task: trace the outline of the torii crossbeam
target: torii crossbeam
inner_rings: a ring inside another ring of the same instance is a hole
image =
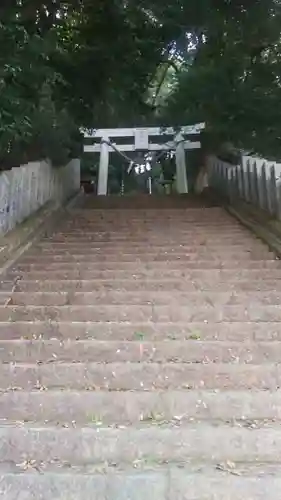
[[[93,139],[93,144],[84,145],[84,152],[93,153],[100,153],[98,184],[97,195],[107,195],[109,152],[118,152],[175,150],[176,154],[176,184],[178,193],[188,193],[188,187],[186,171],[185,152],[187,150],[197,149],[201,147],[200,141],[191,141],[186,139],[185,136],[199,134],[205,127],[205,123],[199,123],[194,125],[179,127],[177,130],[172,127],[163,128],[159,127],[141,128],[124,128],[108,129],[82,130],[85,139]],[[158,142],[150,142],[150,137],[157,137],[166,139],[164,143]],[[128,144],[118,144],[116,138],[128,138]]]

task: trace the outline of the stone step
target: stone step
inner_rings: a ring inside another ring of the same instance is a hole
[[[14,305],[39,306],[47,306],[84,305],[88,306],[97,304],[106,305],[114,304],[115,305],[144,305],[148,304],[163,305],[182,305],[198,307],[209,306],[218,307],[222,305],[243,305],[245,308],[250,306],[255,307],[269,305],[280,305],[281,301],[281,292],[273,291],[255,291],[254,297],[251,292],[236,292],[232,291],[214,292],[206,292],[202,291],[192,292],[184,292],[174,291],[172,295],[167,291],[144,291],[104,290],[98,290],[90,292],[80,292],[74,289],[68,292],[28,292],[30,293],[16,291],[9,295],[7,292],[0,292],[0,304]]]
[[[103,210],[90,213],[82,212],[71,212],[65,221],[64,227],[69,227],[77,226],[78,228],[82,225],[92,225],[99,224],[102,228],[102,224],[107,224],[118,221],[121,227],[135,223],[139,223],[142,225],[152,224],[155,228],[156,223],[163,223],[166,221],[172,225],[175,220],[175,214],[178,222],[198,222],[202,225],[209,221],[214,224],[221,222],[228,223],[228,225],[241,226],[237,220],[229,214],[219,210],[214,212],[207,210],[177,210],[176,214],[161,210],[157,210],[141,211],[140,210],[127,212],[117,211],[105,211]]]
[[[197,260],[191,261],[177,260],[158,262],[159,261],[149,262],[143,262],[141,260],[133,262],[124,262],[120,261],[110,262],[109,261],[94,263],[96,262],[75,262],[75,271],[80,270],[85,272],[89,270],[90,272],[98,270],[103,271],[117,270],[118,271],[132,271],[138,273],[149,271],[158,272],[166,271],[168,266],[170,272],[181,270],[186,271],[190,269],[200,270],[233,269],[273,269],[281,272],[281,267],[279,261],[272,260],[249,261],[244,259],[240,260]],[[19,263],[14,270],[25,272],[35,272],[45,268],[47,272],[52,271],[68,272],[73,270],[73,262],[66,263],[54,262],[44,266],[40,263]]]
[[[54,339],[50,340],[0,340],[0,362],[5,363],[43,363],[66,362],[71,363],[84,362],[98,362],[102,360],[103,363],[122,362],[144,362],[151,361],[159,363],[246,363],[250,364],[279,363],[281,358],[281,341],[266,342],[240,341],[202,341],[197,337],[196,333],[188,339],[178,340],[163,337],[163,341],[147,341],[140,332],[135,338],[127,341],[121,340],[68,340],[62,341]]]
[[[192,254],[196,253],[200,255],[202,253],[206,254],[225,255],[231,252],[236,255],[240,252],[255,253],[263,252],[263,256],[268,258],[270,254],[268,249],[261,244],[252,246],[246,244],[232,245],[219,245],[215,244],[211,245],[203,243],[199,246],[184,245],[184,244],[179,245],[173,244],[157,246],[154,244],[136,245],[126,244],[109,244],[105,245],[98,242],[94,244],[82,245],[78,243],[65,245],[61,244],[50,246],[38,245],[33,247],[26,255],[40,255],[46,257],[54,256],[85,255],[91,255],[93,256],[106,254],[110,261],[115,255],[124,254],[128,254],[142,257],[146,255],[149,247],[149,253],[157,254],[165,252],[169,254],[173,253],[184,252],[187,254]]]
[[[175,231],[175,215],[177,215],[176,220],[179,227],[190,231],[193,226],[196,226],[196,230],[204,229],[205,226],[208,229],[217,228],[219,231],[225,228],[229,231],[234,230],[238,230],[245,233],[249,230],[244,227],[236,219],[219,214],[203,214],[199,212],[183,212],[180,214],[174,214],[174,216],[167,217],[167,213],[160,211],[158,213],[137,215],[131,214],[129,218],[127,214],[120,214],[115,216],[115,214],[96,214],[91,218],[86,218],[74,216],[65,220],[63,225],[56,227],[54,233],[59,233],[85,230],[86,232],[95,231],[97,228],[104,232],[111,228],[115,234],[120,227],[120,231],[126,230],[133,227],[137,230],[142,229],[154,230],[162,229],[166,225],[170,227],[172,231]],[[114,225],[118,221],[118,228]]]
[[[200,198],[162,198],[161,202],[150,197],[95,200],[89,197],[87,203],[116,207],[127,206],[126,210],[74,210],[55,233],[43,237],[2,278],[0,298],[0,492],[5,499],[80,500],[140,500],[145,497],[160,500],[233,500],[239,498],[279,500],[281,491],[280,473],[281,415],[281,265],[265,245],[253,236],[220,208],[202,209]],[[185,209],[169,211],[172,204]],[[154,210],[158,203],[169,210]],[[135,202],[138,209],[130,210]]]
[[[214,282],[219,281],[224,281],[255,280],[281,280],[281,268],[265,269],[196,269],[184,269],[170,270],[167,265],[165,269],[144,269],[140,271],[133,272],[129,270],[116,269],[98,270],[73,269],[71,270],[37,270],[25,271],[24,277],[29,280],[43,280],[47,279],[52,280],[126,280],[147,280],[167,279],[196,281],[211,280]],[[20,272],[13,271],[14,278],[21,274]]]
[[[170,233],[166,227],[162,232],[158,231],[152,234],[143,231],[137,234],[132,230],[127,233],[122,233],[115,237],[113,235],[109,230],[108,234],[92,233],[88,238],[85,234],[80,235],[66,236],[68,235],[56,236],[54,235],[48,238],[41,240],[41,244],[45,242],[57,244],[78,244],[76,243],[85,244],[103,242],[107,244],[114,243],[118,244],[129,242],[132,244],[150,243],[152,244],[162,242],[163,246],[167,243],[172,243],[176,241],[179,243],[187,244],[189,242],[193,244],[197,242],[200,243],[203,241],[208,242],[216,242],[219,237],[221,239],[222,247],[224,243],[232,243],[232,241],[243,243],[243,242],[252,241],[250,237],[244,234],[238,233],[225,233],[221,235],[216,231],[209,233],[196,234],[193,231],[188,234],[182,231],[178,231],[177,233]]]
[[[202,219],[207,211],[211,212],[214,218],[218,215],[222,213],[222,209],[217,202],[208,203],[200,201],[192,204],[185,201],[180,203],[176,200],[166,201],[157,201],[157,203],[153,203],[149,200],[139,203],[135,200],[129,203],[123,199],[113,203],[112,201],[107,200],[101,203],[100,197],[95,197],[95,204],[89,204],[81,206],[75,205],[77,206],[67,211],[75,216],[88,216],[92,211],[92,218],[96,218],[97,213],[103,214],[106,219],[107,214],[111,214],[115,217],[122,216],[124,218],[137,215],[139,213],[147,217],[151,214],[156,216],[160,213],[166,213],[171,217],[179,212],[183,214],[196,214],[196,212],[201,213]],[[109,198],[113,198],[111,194]],[[96,204],[98,200],[98,205]]]
[[[118,305],[114,304],[110,305],[57,306],[0,306],[0,322],[35,321],[54,321],[117,322],[153,322],[157,323],[162,322],[211,322],[216,323],[228,321],[229,322],[243,322],[247,321],[252,322],[280,322],[281,328],[281,305],[262,305],[254,303],[246,307],[242,305],[223,305],[218,308],[211,304],[207,306],[177,305],[156,305],[152,304],[148,305]]]
[[[196,364],[181,363],[127,362],[101,363],[61,363],[57,362],[41,364],[26,363],[4,364],[0,365],[0,390],[49,390],[54,389],[97,390],[123,391],[160,389],[164,390],[181,389],[214,389],[223,390],[254,389],[275,391],[281,384],[281,367],[275,363],[266,363],[257,365],[251,364],[204,363]]]
[[[88,231],[86,227],[79,230],[56,232],[48,237],[43,237],[41,241],[76,241],[80,238],[82,242],[91,240],[104,239],[107,241],[118,240],[116,241],[127,239],[131,241],[137,240],[150,239],[155,240],[159,238],[163,238],[163,241],[167,239],[180,238],[178,237],[189,239],[194,237],[200,239],[204,238],[208,240],[217,237],[222,237],[222,241],[235,237],[242,238],[248,238],[250,235],[240,228],[233,228],[229,229],[229,225],[218,229],[218,227],[209,225],[207,229],[206,226],[202,226],[202,229],[198,228],[197,224],[191,225],[188,228],[184,226],[169,229],[164,223],[162,227],[152,228],[141,228],[133,226],[127,229],[122,229],[114,230],[112,226],[107,229]]]
[[[120,209],[113,207],[108,207],[108,199],[106,200],[107,208],[104,203],[102,207],[98,207],[87,209],[86,205],[80,206],[76,205],[71,207],[71,209],[67,209],[68,217],[72,220],[82,219],[85,220],[92,220],[98,217],[107,219],[111,217],[125,219],[129,216],[129,219],[140,216],[138,217],[143,218],[144,214],[146,219],[151,215],[152,219],[155,214],[165,214],[172,219],[175,217],[174,212],[170,213],[169,210],[169,206],[165,207],[161,203],[161,207],[156,205],[153,209],[149,204],[151,200],[146,200],[146,201],[142,208],[132,205],[132,207],[124,212],[122,205]],[[211,216],[215,219],[219,216],[232,220],[236,220],[219,205],[208,207],[205,204],[200,207],[197,203],[194,207],[190,205],[185,208],[182,204],[176,210],[179,215],[186,215],[188,216],[199,213],[205,217]],[[124,197],[120,203],[124,204]],[[137,200],[134,196],[134,202]]]
[[[158,242],[150,242],[149,247],[141,242],[133,242],[129,240],[124,243],[115,242],[114,247],[111,242],[88,241],[87,245],[80,243],[79,237],[75,242],[67,244],[63,242],[59,243],[44,241],[46,242],[39,241],[28,251],[32,253],[34,251],[46,253],[59,253],[64,250],[67,250],[71,253],[80,253],[101,252],[105,249],[110,253],[116,252],[119,253],[139,253],[146,254],[148,249],[150,253],[177,252],[187,252],[194,253],[202,251],[215,252],[226,251],[233,251],[231,252],[242,251],[255,252],[269,250],[267,246],[259,240],[247,239],[242,242],[221,242],[220,244],[218,240],[208,241],[202,237],[198,243],[193,241],[166,241],[164,245]]]
[[[0,322],[0,340],[25,339],[46,339],[44,340],[57,339],[62,340],[67,339],[126,340],[130,341],[135,340],[160,341],[164,339],[171,340],[186,340],[199,339],[203,341],[210,341],[214,340],[223,341],[236,341],[243,342],[252,340],[261,342],[272,341],[281,341],[281,333],[280,322],[272,322],[268,323],[256,322],[223,322],[219,323],[189,322],[165,323],[137,322],[133,324],[129,323],[109,322],[104,323],[96,322],[81,322],[75,321],[55,322],[51,321],[33,322],[17,321],[16,323],[8,322]]]
[[[188,240],[194,236],[199,239],[213,239],[215,236],[222,237],[222,240],[236,237],[250,239],[251,233],[246,229],[239,226],[233,227],[229,224],[220,223],[214,226],[211,222],[206,221],[203,226],[196,222],[177,223],[175,226],[175,221],[170,224],[163,220],[163,223],[157,221],[155,225],[145,226],[138,222],[134,225],[129,225],[123,228],[118,221],[113,221],[109,224],[102,227],[95,226],[91,227],[87,224],[80,224],[78,228],[64,227],[62,231],[55,231],[50,234],[48,239],[47,233],[42,237],[41,241],[58,240],[67,240],[80,239],[88,241],[92,239],[105,239],[109,241],[114,240],[124,239],[125,237],[129,240],[136,240],[144,238],[155,239],[158,237],[168,240],[175,238],[185,238]]]
[[[183,208],[177,209],[177,214],[164,209],[162,207],[153,209],[149,208],[147,211],[145,206],[143,210],[137,209],[124,212],[121,210],[113,210],[96,209],[93,211],[71,209],[65,219],[67,224],[71,224],[79,221],[92,223],[97,222],[108,221],[117,219],[124,223],[130,223],[131,220],[139,220],[143,222],[150,221],[155,222],[155,218],[163,219],[167,216],[169,220],[173,221],[176,215],[183,219],[199,219],[203,224],[206,218],[216,222],[218,218],[227,221],[231,223],[233,220],[233,224],[239,224],[237,220],[231,214],[220,207],[217,207],[213,209],[204,207],[200,209],[188,207],[187,209]]]
[[[239,225],[239,222],[229,213],[220,208],[212,210],[213,209],[203,209],[201,210],[197,208],[193,210],[192,208],[184,209],[178,209],[177,214],[161,209],[147,210],[140,211],[140,209],[123,212],[120,210],[109,210],[105,211],[103,210],[87,211],[83,210],[79,211],[75,210],[71,210],[66,219],[65,224],[71,225],[79,222],[90,223],[119,220],[122,224],[130,224],[131,221],[138,220],[142,223],[151,222],[155,224],[155,218],[160,219],[167,219],[172,222],[175,220],[175,215],[181,220],[195,220],[199,219],[201,223],[209,219],[215,223],[218,220],[228,221],[228,223],[233,223],[233,225]]]
[[[281,280],[268,279],[247,281],[231,281],[227,280],[221,281],[208,279],[192,281],[176,279],[138,280],[131,279],[85,280],[54,280],[46,279],[42,281],[35,280],[31,280],[24,278],[17,281],[16,290],[20,292],[72,292],[74,291],[87,293],[97,291],[100,293],[107,293],[114,290],[121,292],[135,292],[139,291],[148,293],[155,292],[170,292],[173,294],[177,292],[183,292],[187,293],[199,291],[213,293],[224,292],[241,293],[239,292],[281,291]],[[11,282],[9,281],[8,286],[6,282],[0,285],[1,290],[11,291]]]
[[[81,206],[76,205],[67,210],[68,216],[71,220],[82,219],[86,220],[88,219],[92,220],[98,217],[107,219],[111,217],[124,219],[134,217],[149,218],[150,214],[152,219],[159,213],[160,217],[163,213],[172,219],[176,216],[174,212],[170,213],[170,204],[172,209],[173,205],[169,202],[168,206],[163,205],[161,199],[161,206],[158,206],[159,200],[157,200],[157,204],[153,207],[150,205],[151,200],[146,200],[142,207],[133,204],[136,203],[136,199],[135,195],[131,208],[124,208],[127,202],[123,199],[119,201],[121,205],[119,208],[108,206],[113,195],[110,195],[110,201],[107,197],[106,203],[103,203],[101,207],[89,208],[85,205]],[[219,205],[207,207],[204,199],[204,204],[200,206],[197,203],[196,206],[189,205],[185,207],[182,203],[176,208],[177,214],[184,216],[185,215],[201,214],[201,219],[211,214],[214,219],[218,216],[222,216],[231,220],[236,220]],[[99,197],[98,202],[102,201]]]
[[[148,212],[150,211],[169,210],[194,210],[206,211],[206,209],[213,211],[223,210],[220,206],[218,209],[218,203],[203,197],[189,195],[171,195],[167,196],[147,195],[121,196],[110,195],[110,197],[93,196],[87,196],[81,201],[82,205],[76,206],[74,212],[79,209],[80,213],[93,211],[93,215],[97,210],[110,211],[116,211],[120,210],[124,215],[128,211],[138,212],[137,210]]]
[[[149,218],[150,214],[153,219],[156,214],[162,215],[164,210],[164,212],[168,217],[172,219],[175,217],[174,212],[170,213],[169,208],[162,205],[152,208],[149,204],[151,200],[147,200],[141,209],[139,206],[134,207],[132,203],[132,207],[124,212],[121,205],[120,209],[113,207],[108,207],[108,199],[106,200],[107,207],[105,211],[105,206],[87,209],[87,206],[79,207],[76,203],[76,205],[67,210],[69,220],[75,220],[79,219],[88,220],[94,220],[98,217],[107,219],[111,217],[116,218],[126,219],[127,217],[132,218],[142,217]],[[184,215],[188,216],[202,213],[201,214],[201,220],[211,215],[214,219],[219,216],[235,221],[235,219],[219,205],[208,207],[205,204],[200,207],[197,203],[194,207],[190,205],[185,208],[182,204],[176,209],[178,214],[184,216]],[[124,198],[121,203],[122,205],[124,202]],[[134,196],[134,202],[137,200]]]
[[[156,233],[154,238],[149,238],[141,237],[137,239],[126,236],[119,240],[111,240],[107,237],[103,239],[99,238],[97,234],[95,234],[90,238],[78,238],[78,237],[70,239],[53,240],[49,238],[41,239],[37,246],[49,248],[64,247],[67,245],[69,248],[74,247],[78,247],[83,248],[83,246],[99,247],[101,245],[106,248],[111,246],[113,242],[116,247],[140,247],[144,248],[143,244],[147,243],[151,244],[150,248],[161,249],[169,247],[178,248],[186,247],[193,248],[203,246],[217,247],[222,248],[225,246],[232,247],[257,248],[257,241],[250,235],[242,235],[238,238],[237,235],[227,236],[223,237],[222,235],[215,234],[211,237],[206,237],[203,233],[195,238],[192,234],[187,238],[178,233],[176,237],[171,237],[166,232],[165,237],[162,238]],[[265,245],[260,242],[260,247]]]
[[[212,202],[212,203],[200,200],[200,202],[196,201],[191,203],[186,200],[179,200],[169,196],[170,199],[159,199],[153,201],[149,199],[138,201],[134,196],[130,200],[123,197],[113,201],[113,195],[110,195],[110,197],[103,200],[99,197],[93,197],[87,203],[83,202],[83,206],[78,206],[71,208],[70,213],[82,215],[91,213],[94,218],[97,212],[104,213],[105,218],[107,213],[107,212],[117,215],[119,213],[126,217],[127,212],[130,215],[138,212],[146,214],[153,213],[165,212],[170,215],[179,211],[190,213],[202,212],[202,216],[208,209],[215,214],[222,212],[222,208],[216,203]]]
[[[224,219],[219,218],[215,223],[212,219],[206,219],[204,222],[199,218],[190,219],[184,218],[175,219],[168,219],[164,216],[153,220],[145,221],[138,219],[125,222],[120,219],[85,221],[74,221],[57,228],[52,232],[51,237],[67,237],[80,236],[85,238],[98,236],[121,237],[125,235],[132,237],[144,235],[155,236],[156,234],[167,235],[185,234],[190,236],[194,231],[194,234],[202,236],[208,235],[221,234],[223,237],[237,234],[248,237],[251,234],[249,230],[238,223],[236,224]],[[46,240],[46,232],[43,236]]]
[[[157,465],[157,463],[190,462],[196,461],[215,465],[227,461],[235,462],[254,463],[259,462],[280,464],[281,432],[280,424],[265,426],[264,428],[250,429],[243,427],[228,425],[215,426],[204,422],[184,426],[179,428],[154,426],[149,428],[141,428],[137,429],[133,427],[121,428],[70,428],[17,426],[13,427],[5,426],[0,427],[0,464],[10,464],[13,473],[13,464],[20,464],[29,459],[38,463],[49,464],[58,472],[61,466],[88,466],[105,462],[119,464],[132,464],[136,461]]]
[[[216,231],[219,233],[228,234],[238,233],[241,234],[247,234],[247,230],[237,223],[231,224],[229,220],[219,219],[215,221],[210,218],[206,218],[204,222],[199,218],[177,219],[177,225],[175,228],[175,219],[166,220],[165,216],[156,220],[142,221],[139,219],[135,219],[125,222],[119,219],[115,219],[99,221],[74,221],[64,225],[62,229],[54,230],[53,236],[61,235],[68,236],[76,235],[91,236],[95,233],[102,234],[118,235],[129,234],[133,231],[133,234],[155,234],[155,232],[163,232],[168,229],[170,234],[175,234],[177,230],[190,234],[194,228],[195,233],[209,233]]]
[[[166,211],[168,215],[170,207],[174,207],[178,202],[179,207],[176,208],[177,212],[187,213],[191,213],[199,211],[203,213],[214,213],[215,215],[219,213],[231,218],[231,216],[218,204],[210,206],[206,204],[207,200],[205,196],[200,197],[196,196],[190,204],[191,194],[188,195],[188,202],[185,195],[184,197],[171,195],[167,196],[140,196],[135,194],[131,197],[127,196],[122,197],[111,195],[105,198],[85,195],[81,198],[82,205],[78,203],[67,209],[71,216],[88,217],[94,218],[95,214],[100,214],[104,217],[111,213],[114,215],[123,214],[126,206],[125,214],[140,213],[144,213],[148,214],[154,211],[159,212]],[[120,203],[120,207],[109,207],[112,202]],[[97,203],[93,209],[86,204]],[[142,202],[142,207],[139,206]],[[99,203],[102,206],[98,207]],[[131,204],[130,208],[127,207]]]
[[[94,212],[91,217],[85,217],[74,214],[70,214],[65,220],[63,225],[57,225],[55,232],[71,231],[76,229],[79,231],[81,228],[89,231],[98,227],[104,232],[107,228],[112,228],[116,233],[116,225],[114,228],[114,223],[118,222],[118,226],[122,229],[133,227],[137,228],[142,227],[152,229],[161,229],[166,221],[173,231],[175,228],[175,221],[176,219],[180,227],[185,227],[187,230],[196,225],[199,229],[207,225],[207,228],[216,226],[219,230],[225,227],[229,230],[249,231],[243,225],[239,223],[237,219],[226,214],[220,213],[212,214],[207,211],[203,212],[198,211],[185,211],[169,214],[160,210],[159,211],[144,213],[124,213],[120,212],[116,213],[112,212],[110,213]]]
[[[70,219],[62,225],[58,225],[53,231],[53,235],[60,235],[76,233],[91,235],[97,231],[102,234],[106,234],[109,232],[113,235],[118,235],[131,230],[135,233],[144,232],[154,233],[163,231],[167,227],[174,234],[177,230],[189,233],[194,229],[195,233],[200,233],[216,231],[220,233],[231,233],[250,234],[249,230],[237,221],[221,217],[207,217],[203,219],[202,214],[186,216],[176,218],[177,224],[175,224],[175,218],[168,218],[163,214],[155,214],[155,217],[148,217],[142,220],[139,218],[125,218],[115,217],[94,218],[91,220],[85,220],[77,218],[72,220]]]
[[[145,244],[154,246],[155,245],[163,247],[167,245],[186,245],[188,241],[194,245],[207,245],[210,243],[217,245],[219,238],[221,249],[225,244],[231,246],[240,245],[244,245],[253,243],[253,239],[244,235],[240,235],[222,236],[215,233],[213,236],[207,235],[202,237],[191,234],[189,236],[182,234],[178,234],[174,236],[165,234],[162,236],[157,232],[153,238],[142,234],[139,238],[133,238],[128,235],[117,238],[111,238],[105,235],[102,239],[97,233],[90,238],[79,237],[67,238],[48,238],[45,242],[42,238],[41,243],[44,247],[46,243],[47,246],[53,245],[54,247],[58,246],[71,247],[71,245],[77,245],[79,240],[79,246],[98,246],[102,244],[106,247],[113,245],[119,245],[125,247],[128,242],[131,245],[140,246]]]
[[[136,231],[145,230],[154,232],[163,229],[166,225],[172,232],[176,232],[175,217],[166,217],[166,214],[160,211],[158,214],[144,216],[144,218],[135,217],[132,213],[129,218],[120,214],[116,218],[114,215],[101,217],[96,216],[91,219],[85,219],[78,217],[68,218],[63,225],[56,227],[53,234],[59,234],[77,232],[85,230],[88,234],[97,230],[106,233],[109,229],[114,234],[132,229],[133,227]],[[177,227],[190,232],[194,226],[195,231],[201,231],[205,228],[209,231],[214,229],[221,232],[224,228],[227,232],[238,231],[245,234],[250,231],[247,229],[236,220],[219,215],[202,217],[202,213],[186,214],[183,213],[176,218],[177,222]],[[114,225],[118,221],[118,228]]]
[[[226,390],[217,392],[205,390],[199,390],[185,391],[181,390],[159,391],[94,391],[50,390],[48,391],[11,391],[0,394],[1,417],[0,421],[3,425],[9,421],[40,422],[42,426],[72,423],[83,426],[126,425],[132,424],[148,426],[167,425],[169,422],[179,426],[189,421],[228,422],[253,429],[264,425],[265,421],[281,421],[281,391],[249,391],[245,390],[233,391]]]
[[[137,232],[141,230],[154,232],[161,231],[166,226],[174,233],[177,227],[181,230],[189,232],[193,229],[197,232],[201,232],[215,230],[219,232],[237,232],[249,234],[249,230],[234,219],[222,217],[218,215],[215,217],[202,216],[203,213],[183,214],[178,217],[167,218],[165,213],[160,212],[151,216],[137,217],[132,216],[130,217],[106,217],[93,217],[92,219],[70,218],[62,225],[56,227],[52,234],[60,234],[84,231],[89,234],[97,230],[104,234],[108,231],[116,234],[133,229]],[[175,226],[175,219],[177,223]],[[118,222],[118,228],[116,225]]]
[[[137,234],[142,231],[152,233],[160,232],[168,228],[171,233],[175,233],[177,229],[189,233],[193,230],[198,233],[207,231],[208,232],[215,231],[223,233],[233,233],[238,232],[242,234],[249,234],[249,230],[237,222],[232,221],[219,216],[214,219],[213,217],[206,217],[202,222],[202,214],[198,216],[191,216],[183,215],[176,218],[177,223],[175,227],[175,217],[171,218],[167,218],[164,213],[163,215],[155,214],[154,218],[148,217],[144,219],[133,217],[129,219],[125,219],[120,217],[95,218],[92,220],[77,219],[69,220],[53,231],[52,235],[73,235],[71,234],[91,235],[95,233],[106,234],[110,231],[110,234],[117,235],[132,231]]]
[[[237,500],[237,492],[243,492],[243,498],[251,500],[281,500],[281,478],[276,475],[266,474],[239,477],[239,472],[231,471],[227,474],[219,471],[198,467],[194,470],[183,470],[175,468],[164,468],[147,471],[128,471],[90,474],[72,473],[68,471],[57,473],[52,472],[41,474],[30,472],[0,475],[0,490],[3,500],[20,500],[31,499],[30,491],[34,499],[47,500],[143,500],[156,500]],[[29,496],[25,496],[27,491]]]
[[[82,263],[119,262],[137,262],[141,260],[143,262],[151,262],[184,261],[193,261],[198,260],[202,261],[235,260],[257,261],[270,260],[276,260],[274,254],[267,251],[254,254],[249,252],[235,251],[228,251],[212,252],[208,251],[193,253],[176,252],[168,253],[145,253],[139,254],[131,253],[125,253],[105,254],[100,252],[94,253],[68,254],[57,254],[43,255],[39,252],[26,254],[20,260],[21,264],[32,264],[49,265],[55,263],[74,263],[78,262]]]

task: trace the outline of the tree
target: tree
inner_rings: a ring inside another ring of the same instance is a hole
[[[0,8],[0,111],[0,155],[3,164],[14,164],[30,158],[50,155],[58,165],[72,154],[71,143],[80,144],[79,127],[107,127],[161,124],[181,124],[204,120],[208,123],[204,142],[206,149],[216,149],[222,142],[231,141],[238,147],[252,148],[264,154],[280,154],[279,124],[280,108],[280,0],[274,0],[174,0],[164,4],[158,0],[44,0],[2,0]]]
[[[175,123],[199,121],[203,120],[207,122],[207,133],[204,138],[206,148],[217,150],[221,143],[232,142],[238,148],[252,149],[269,157],[280,156],[281,148],[279,125],[281,109],[280,62],[280,31],[281,21],[280,2],[271,0],[246,2],[241,0],[236,2],[216,1],[212,9],[207,10],[208,15],[203,16],[201,22],[201,37],[192,36],[196,41],[196,48],[192,62],[187,61],[179,74],[175,90],[169,100],[163,114],[164,121],[171,120]],[[199,26],[193,30],[198,33]]]
[[[58,48],[58,40],[54,27],[52,27],[42,35],[40,28],[36,29],[36,24],[29,30],[29,19],[25,19],[24,12],[25,2],[18,5],[15,1],[3,14],[0,26],[0,148],[1,165],[7,168],[28,161],[48,156],[55,163],[60,163],[66,161],[70,154],[72,141],[77,131],[74,122],[60,103],[54,98],[54,90],[61,79],[61,75],[54,71],[51,61]]]
[[[0,110],[0,128],[1,132],[0,153],[2,164],[12,165],[47,155],[60,164],[70,153],[70,145],[74,135],[78,136],[79,127],[115,126],[142,123],[153,115],[153,108],[145,99],[146,90],[164,56],[169,37],[166,28],[157,22],[150,12],[132,0],[125,3],[108,0],[98,0],[94,2],[79,0],[66,1],[54,0],[12,0],[8,2],[3,0],[0,7],[1,34],[0,59],[2,71],[0,75]]]

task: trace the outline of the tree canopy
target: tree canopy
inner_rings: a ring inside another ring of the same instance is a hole
[[[281,95],[280,77],[281,63],[280,52],[281,2],[274,0],[212,1],[216,8],[205,9],[200,31],[193,30],[194,49],[192,59],[185,61],[175,84],[175,91],[167,103],[166,115],[178,122],[189,122],[197,119],[206,121],[208,134],[208,147],[216,149],[223,141],[232,141],[237,147],[251,149],[266,156],[281,157],[280,129]],[[205,5],[210,2],[202,1]]]
[[[78,151],[80,127],[103,127],[180,124],[206,121],[207,126],[204,143],[207,150],[216,150],[223,142],[230,142],[239,148],[252,149],[269,157],[281,157],[281,141],[279,129],[279,118],[281,110],[280,74],[281,67],[280,50],[281,2],[277,0],[207,0],[139,0],[1,0],[0,11],[0,154],[1,165],[7,166],[42,157],[50,157],[58,166]]]

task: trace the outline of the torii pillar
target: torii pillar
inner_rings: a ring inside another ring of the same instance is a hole
[[[109,145],[105,142],[102,141],[108,141],[108,137],[104,136],[103,136],[101,141],[100,150],[100,158],[99,165],[98,180],[97,195],[107,195],[108,174],[109,160]]]
[[[180,133],[178,133],[175,138],[176,150],[176,186],[178,194],[184,194],[188,193],[188,186],[186,170],[185,151],[184,140],[184,136]]]

